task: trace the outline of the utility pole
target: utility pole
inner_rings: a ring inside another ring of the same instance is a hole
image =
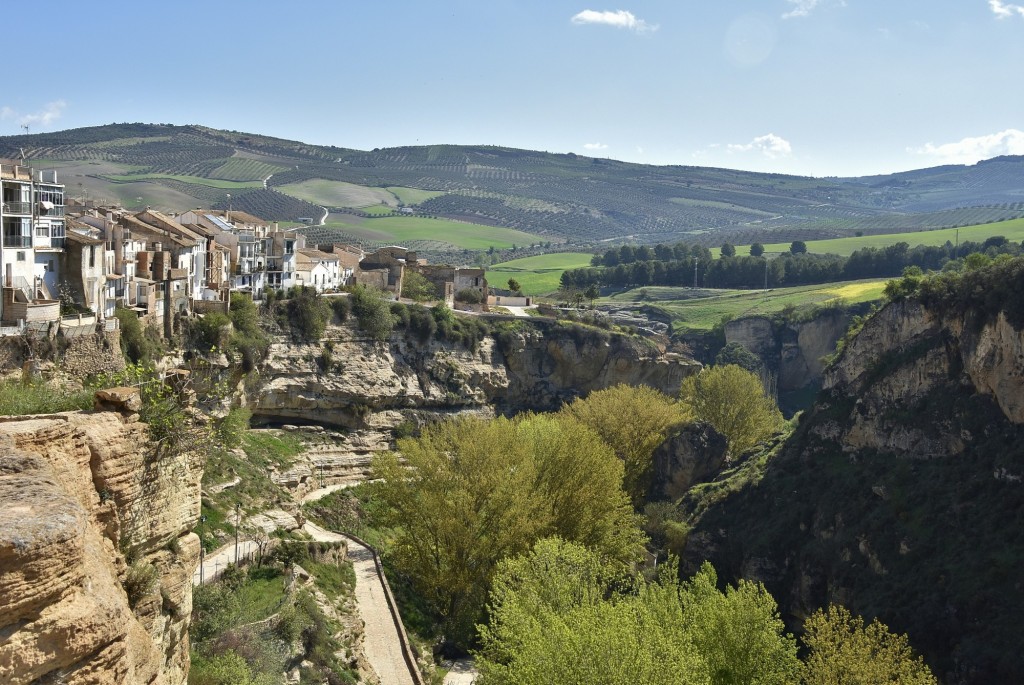
[[[697,267],[698,261],[696,257],[693,258],[694,268],[694,281],[693,288],[696,289],[697,287]]]
[[[235,506],[236,514],[235,539],[235,564],[237,568],[239,558],[238,555],[239,535],[240,519],[240,503],[236,503],[236,508]]]

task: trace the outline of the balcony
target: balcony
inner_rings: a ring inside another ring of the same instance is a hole
[[[0,178],[5,179],[24,181],[32,181],[31,168],[15,164],[0,164]]]
[[[27,248],[32,247],[33,241],[32,237],[18,234],[9,234],[5,232],[3,235],[3,246],[10,248]]]
[[[60,250],[64,248],[65,244],[65,237],[49,237],[51,238],[37,240],[36,247],[42,249],[49,249]]]
[[[3,215],[32,215],[32,203],[28,202],[4,202],[2,206]]]

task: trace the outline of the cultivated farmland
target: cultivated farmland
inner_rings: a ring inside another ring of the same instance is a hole
[[[772,289],[766,292],[759,290],[700,290],[695,292],[685,288],[650,287],[628,291],[605,299],[601,302],[645,302],[671,316],[674,331],[709,331],[725,317],[734,318],[755,314],[774,315],[789,307],[804,308],[823,305],[838,300],[851,304],[880,300],[887,279],[872,279],[825,284]],[[705,296],[687,299],[692,294]]]
[[[453,248],[474,250],[507,249],[514,245],[525,246],[543,241],[541,237],[506,228],[416,216],[384,216],[377,218],[367,218],[349,214],[331,213],[323,227],[312,227],[304,231],[313,243],[340,240],[355,240],[372,245],[389,244],[400,244],[422,250],[448,251]]]
[[[493,287],[506,288],[507,280],[514,277],[520,283],[523,293],[529,295],[546,295],[559,290],[561,274],[568,269],[590,266],[591,253],[565,252],[546,254],[503,262],[487,268],[487,280]]]
[[[958,237],[961,243],[968,241],[981,242],[992,236],[1002,236],[1012,241],[1024,240],[1024,218],[978,225],[925,231],[872,235],[824,240],[806,241],[808,252],[823,254],[834,254],[848,256],[858,249],[868,247],[884,247],[905,241],[912,247],[917,245],[940,246],[948,242],[956,244]],[[766,252],[782,252],[790,250],[790,243],[772,243],[764,245]],[[749,244],[736,247],[738,255],[749,254]],[[716,247],[711,250],[717,257],[720,250]]]

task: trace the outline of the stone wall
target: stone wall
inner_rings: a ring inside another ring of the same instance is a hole
[[[37,334],[27,337],[21,335],[0,337],[0,374],[8,374],[22,370],[26,362],[33,358],[44,365],[51,365],[55,371],[75,379],[83,379],[93,375],[116,372],[125,369],[125,364],[120,344],[120,331],[114,330],[66,337],[60,334],[52,339],[45,335]]]
[[[111,373],[124,370],[125,363],[120,344],[120,332],[116,330],[71,338],[67,341],[68,345],[63,354],[60,364],[63,371],[76,378],[84,378],[91,375]]]

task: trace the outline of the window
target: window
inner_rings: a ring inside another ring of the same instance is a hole
[[[95,268],[96,247],[91,245],[89,255],[89,268]]]
[[[17,261],[22,262],[26,261],[26,256],[25,258],[26,253],[22,251],[18,251],[17,254]]]

